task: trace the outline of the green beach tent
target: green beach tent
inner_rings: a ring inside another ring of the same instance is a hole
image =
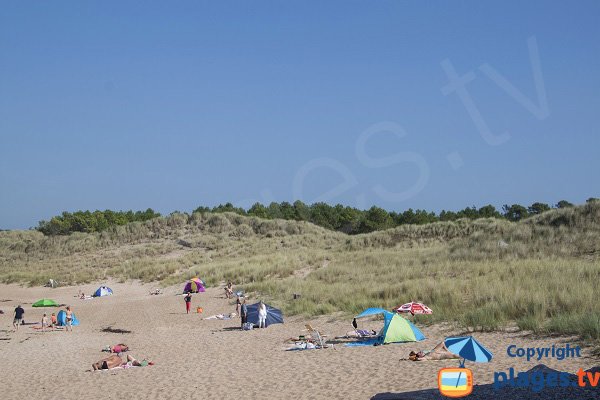
[[[57,307],[59,306],[54,300],[48,299],[42,299],[32,304],[32,307]]]
[[[423,340],[426,338],[423,334],[416,326],[406,319],[399,315],[380,308],[369,308],[362,313],[356,316],[356,318],[361,318],[381,314],[384,316],[384,326],[378,336],[378,342],[383,344],[392,343],[414,342]]]

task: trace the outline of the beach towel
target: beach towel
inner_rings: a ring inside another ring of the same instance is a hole
[[[369,339],[365,340],[361,340],[354,342],[346,343],[345,346],[350,347],[371,346],[373,346],[377,344],[380,344],[380,341],[378,337],[376,337]]]

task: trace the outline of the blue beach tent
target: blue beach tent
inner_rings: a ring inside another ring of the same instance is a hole
[[[281,310],[275,308],[265,304],[267,309],[266,326],[274,324],[283,323],[283,316]],[[256,326],[258,326],[258,308],[260,303],[257,303],[247,306],[248,311],[247,318],[247,322],[252,323]]]
[[[112,295],[113,293],[112,289],[106,286],[101,286],[94,292],[93,297],[99,297]]]
[[[61,310],[57,315],[57,324],[60,326],[66,326],[66,312],[65,310]],[[76,326],[79,325],[79,321],[73,312],[72,316],[73,320],[71,324],[72,326]]]

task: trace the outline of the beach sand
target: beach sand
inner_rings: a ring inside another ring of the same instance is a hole
[[[79,289],[90,295],[100,284],[51,289],[42,287],[26,288],[15,285],[0,285],[0,346],[0,385],[3,399],[77,399],[92,398],[115,399],[221,399],[225,398],[242,399],[262,398],[275,399],[367,399],[387,393],[412,392],[437,388],[437,373],[440,368],[458,366],[457,360],[422,362],[401,361],[412,350],[431,349],[446,336],[461,334],[459,330],[440,325],[420,328],[428,338],[425,342],[369,347],[344,347],[341,343],[327,349],[306,351],[286,351],[285,339],[303,334],[304,324],[309,322],[332,338],[351,330],[350,320],[330,316],[307,320],[299,317],[286,318],[286,323],[260,330],[239,331],[239,320],[202,320],[209,315],[234,312],[235,301],[224,299],[222,288],[212,288],[193,297],[192,308],[203,307],[204,313],[186,315],[183,296],[176,296],[182,286],[163,289],[163,295],[150,296],[151,285],[108,282],[114,291],[112,296],[83,301],[75,297]],[[532,347],[578,345],[573,338],[536,338],[521,332],[474,333],[476,338],[493,352],[495,358],[488,364],[466,363],[473,370],[475,385],[492,383],[494,371],[506,371],[512,366],[518,373],[541,363],[557,370],[574,373],[580,368],[586,369],[600,365],[599,359],[590,356],[590,349],[583,348],[581,358],[558,360],[527,361],[521,358],[509,358],[506,353],[507,346]],[[17,334],[12,332],[13,309],[20,303],[26,309],[25,322],[40,322],[43,313],[59,312],[54,308],[31,308],[31,304],[41,298],[51,298],[62,304],[70,305],[81,323],[72,333],[61,331],[43,333],[24,325]],[[100,352],[104,346],[121,342],[128,344],[132,355],[154,361],[156,365],[148,367],[92,372],[91,364],[108,354]],[[129,334],[107,333],[100,331],[107,327],[130,330]]]

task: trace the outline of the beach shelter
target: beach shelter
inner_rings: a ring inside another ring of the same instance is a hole
[[[464,360],[483,363],[489,362],[493,356],[491,352],[471,336],[467,336],[463,337],[450,337],[445,339],[444,344],[450,352],[463,358],[462,366],[464,364]]]
[[[274,324],[283,323],[283,316],[282,311],[265,303],[267,310],[267,318],[266,316],[265,326],[269,327],[267,326]],[[258,326],[258,308],[260,303],[257,303],[247,306],[248,311],[247,318],[247,322],[252,323],[256,326]]]
[[[99,297],[112,295],[113,293],[112,289],[106,286],[101,286],[94,292],[93,297]]]
[[[53,300],[49,299],[41,299],[36,302],[32,304],[32,307],[56,307],[60,306]]]
[[[62,310],[57,314],[57,324],[60,326],[66,326],[66,311]],[[72,317],[73,319],[71,325],[75,326],[79,325],[79,321],[73,312]]]
[[[382,314],[384,318],[384,325],[378,336],[378,342],[381,344],[393,343],[412,342],[424,340],[426,338],[421,331],[412,323],[398,314],[379,308],[370,308],[355,317],[356,319]]]
[[[204,282],[198,278],[194,277],[187,282],[186,283],[183,290],[184,293],[193,292],[191,293],[205,292]]]

